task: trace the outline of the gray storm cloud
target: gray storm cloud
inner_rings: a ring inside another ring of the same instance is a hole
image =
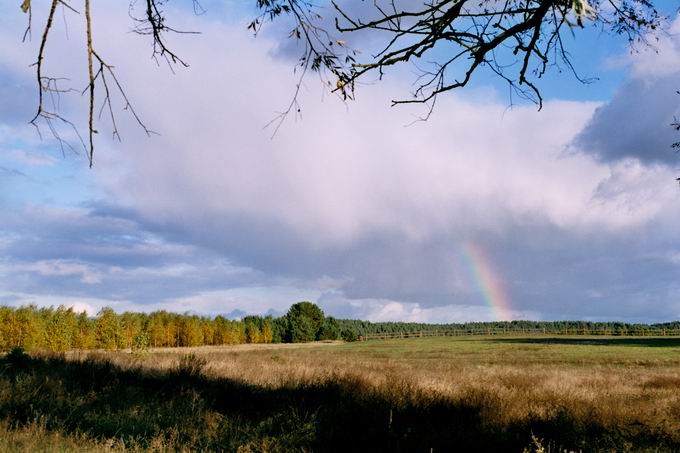
[[[591,120],[574,141],[574,147],[593,156],[604,162],[614,162],[629,158],[634,158],[648,164],[662,164],[679,167],[678,154],[671,148],[671,144],[680,140],[680,134],[670,126],[680,116],[680,32],[680,19],[676,19],[672,25],[668,35],[663,35],[648,48],[643,47],[639,53],[634,53],[626,59],[630,67],[631,76],[617,91],[611,100],[596,110]]]
[[[605,162],[619,161],[628,158],[636,158],[646,163],[661,163],[677,167],[680,163],[677,154],[670,145],[680,139],[680,134],[670,126],[674,119],[680,117],[680,96],[676,93],[680,87],[680,72],[673,75],[651,80],[633,79],[620,88],[614,98],[596,111],[591,121],[576,139],[575,146]]]

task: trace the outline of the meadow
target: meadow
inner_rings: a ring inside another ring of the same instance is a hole
[[[584,451],[680,451],[680,337],[579,337],[537,335],[497,337],[441,337],[382,340],[349,343],[261,344],[188,348],[157,348],[145,353],[90,351],[73,351],[61,354],[13,351],[0,359],[0,451],[234,451],[238,452],[335,451],[446,452],[452,451],[537,452]]]

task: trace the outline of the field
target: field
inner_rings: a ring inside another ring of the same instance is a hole
[[[5,451],[389,451],[393,452],[496,451],[680,451],[680,338],[644,337],[529,337],[420,338],[363,342],[158,349],[140,355],[127,352],[70,352],[62,355],[12,354],[0,359],[0,450]]]

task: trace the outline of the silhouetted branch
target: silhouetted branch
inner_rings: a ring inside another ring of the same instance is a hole
[[[432,113],[438,95],[468,85],[482,68],[508,83],[511,96],[516,95],[542,106],[539,80],[551,67],[565,65],[580,82],[587,83],[592,80],[578,76],[562,37],[563,33],[590,25],[627,38],[630,43],[640,42],[647,44],[647,35],[661,26],[663,19],[648,0],[425,0],[400,3],[396,0],[376,0],[358,17],[335,1],[331,1],[330,23],[319,14],[319,7],[309,0],[254,0],[260,14],[247,26],[257,35],[264,24],[285,15],[293,21],[289,36],[303,46],[296,68],[299,72],[292,98],[286,109],[270,122],[276,132],[290,113],[300,114],[298,98],[303,80],[311,71],[317,73],[330,92],[338,94],[342,100],[353,99],[357,83],[372,73],[381,79],[387,69],[408,63],[414,64],[418,71],[412,97],[392,100],[392,105],[422,103],[428,106],[427,118]],[[97,119],[101,119],[103,110],[107,109],[113,130],[113,138],[121,139],[111,102],[110,80],[114,82],[116,89],[137,122],[147,134],[151,133],[132,106],[113,70],[96,52],[93,46],[90,0],[84,0],[87,31],[88,91],[88,143],[85,147],[92,166],[94,151],[96,84],[100,82],[104,97]],[[188,63],[176,54],[167,43],[167,33],[197,33],[176,29],[168,24],[165,8],[168,0],[132,0],[129,9],[135,33],[152,37],[152,57],[165,59],[171,69],[175,63],[187,68]],[[46,23],[43,29],[36,68],[39,91],[38,110],[30,124],[45,120],[52,131],[54,120],[65,121],[56,111],[45,111],[44,95],[57,96],[64,91],[55,90],[55,79],[43,76],[45,49],[57,5],[78,12],[65,0],[51,0]],[[361,55],[338,36],[366,31],[373,32],[371,44],[376,43],[374,53]],[[23,37],[30,37],[33,24],[31,0],[24,0],[20,7],[28,14],[28,24]],[[205,13],[197,0],[191,0],[196,15]],[[137,2],[142,2],[142,15],[133,14]],[[334,31],[327,26],[334,23]]]
[[[87,144],[82,138],[75,124],[59,113],[61,95],[75,90],[71,88],[61,88],[57,83],[68,79],[44,76],[44,63],[47,45],[52,27],[57,6],[60,5],[74,13],[80,13],[65,0],[52,0],[45,25],[43,29],[36,64],[36,76],[38,83],[38,107],[36,113],[30,122],[36,129],[41,138],[40,123],[44,123],[58,143],[64,154],[66,147],[76,153],[76,149],[60,134],[59,124],[65,125],[74,132],[87,154],[90,168],[93,164],[95,136],[98,132],[95,126],[95,96],[98,83],[104,91],[104,97],[97,119],[101,119],[103,109],[107,109],[113,131],[113,138],[121,138],[111,100],[110,80],[115,85],[115,89],[124,101],[123,110],[129,110],[135,120],[147,135],[155,134],[144,123],[133,107],[126,93],[113,70],[96,51],[93,44],[93,25],[90,0],[83,0],[84,4],[86,31],[87,77],[88,83],[82,93],[88,92],[88,112],[87,119],[88,139]],[[164,25],[164,18],[156,0],[148,0],[152,8],[151,12],[147,11],[147,16],[152,18],[150,28],[154,41],[154,57],[162,56],[170,61],[187,65],[167,48],[162,38],[162,33],[169,31],[182,33]],[[28,23],[23,38],[30,38],[33,25],[31,0],[25,0],[21,6],[23,11],[28,14]],[[199,12],[200,5],[197,0],[194,0],[194,9]],[[50,99],[50,109],[46,105],[46,98]],[[137,28],[138,32],[145,34],[143,29]],[[95,72],[95,63],[99,64]]]

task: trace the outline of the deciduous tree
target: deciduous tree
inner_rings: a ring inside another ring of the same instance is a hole
[[[61,352],[69,350],[73,347],[73,338],[76,330],[77,322],[75,314],[72,308],[67,308],[61,305],[51,313],[51,316],[45,326],[45,332],[47,340],[47,345],[50,350]]]
[[[93,347],[95,342],[94,337],[94,322],[88,317],[86,312],[81,312],[77,317],[73,343],[73,347],[77,349],[89,349]]]
[[[95,341],[96,347],[109,350],[115,350],[122,346],[122,335],[119,317],[110,307],[104,307],[99,312],[95,324]]]

